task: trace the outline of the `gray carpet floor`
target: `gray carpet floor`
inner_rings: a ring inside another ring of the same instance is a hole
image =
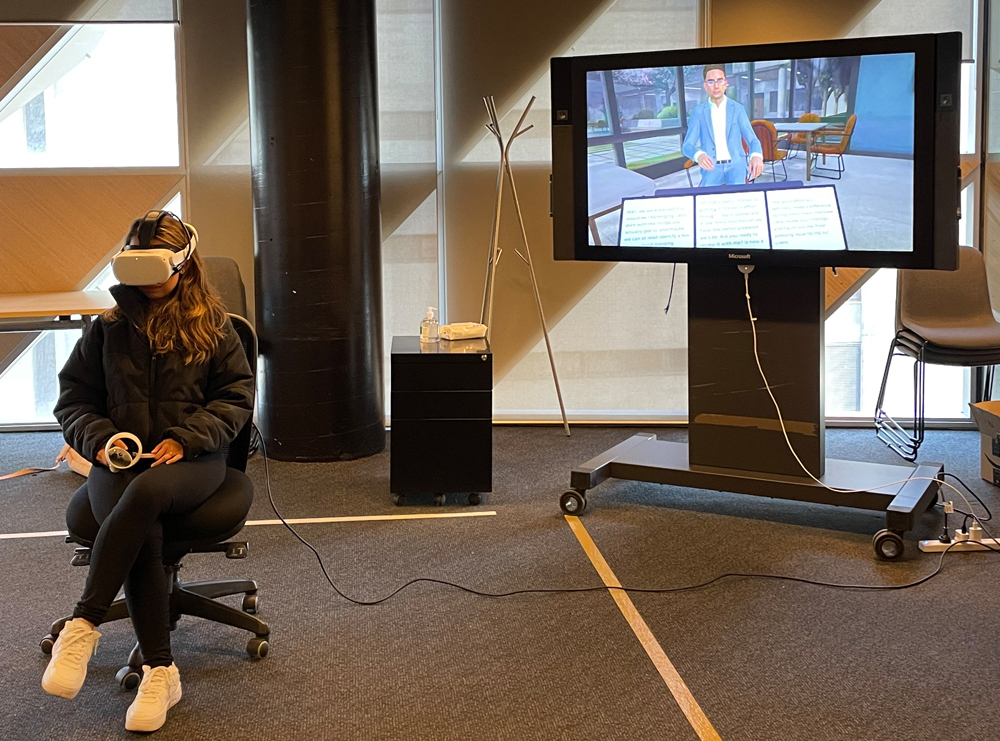
[[[242,632],[186,617],[172,637],[185,694],[157,739],[698,739],[608,593],[529,595],[491,600],[433,584],[418,584],[378,607],[357,607],[331,593],[311,553],[279,526],[257,526],[243,531],[252,546],[248,560],[227,561],[219,553],[188,556],[182,575],[185,580],[250,576],[260,585],[260,615],[272,625],[271,655],[259,662],[246,657]],[[1000,730],[999,557],[987,554],[948,554],[941,576],[913,589],[887,592],[844,591],[779,581],[731,579],[705,589],[670,595],[633,594],[632,600],[724,741],[982,739]],[[322,552],[332,578],[353,597],[375,599],[418,575],[451,580],[482,590],[599,586],[600,580],[559,511],[557,501],[574,467],[639,430],[577,427],[569,439],[556,427],[497,427],[494,436],[494,489],[476,509],[497,511],[493,517],[303,525],[298,530]],[[900,585],[934,570],[938,557],[919,553],[915,540],[938,534],[942,516],[929,512],[907,539],[907,553],[900,562],[876,562],[869,541],[884,519],[870,512],[631,482],[608,481],[593,491],[583,522],[622,583],[644,588],[692,584],[729,571],[768,572],[841,582]],[[133,641],[127,622],[107,625],[84,688],[73,702],[50,697],[38,685],[46,660],[36,645],[53,619],[69,613],[82,588],[86,569],[69,567],[72,546],[51,538],[0,540],[0,592],[4,598],[0,685],[0,739],[129,739],[122,722],[132,695],[118,689],[114,677]],[[270,463],[272,489],[283,515],[295,517],[471,511],[464,502],[434,508],[427,500],[411,500],[402,510],[389,502],[388,452],[364,460],[330,464]],[[64,529],[64,505],[81,478],[59,471],[0,483],[0,534]],[[998,490],[979,479],[977,433],[931,431],[921,453],[922,460],[943,462],[999,511]],[[49,461],[61,446],[58,434],[0,434],[0,473]],[[829,456],[892,463],[899,461],[866,430],[831,430]],[[248,471],[258,491],[250,519],[273,519],[265,492],[262,461],[257,456]],[[660,430],[660,438],[683,440],[685,430]]]

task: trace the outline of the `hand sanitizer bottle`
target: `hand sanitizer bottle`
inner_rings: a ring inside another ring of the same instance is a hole
[[[439,325],[435,315],[436,309],[428,306],[426,315],[424,319],[420,324],[420,333],[419,338],[421,343],[434,343],[438,342],[439,336],[438,329]]]

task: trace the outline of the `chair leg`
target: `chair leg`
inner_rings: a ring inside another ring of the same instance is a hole
[[[269,635],[269,627],[263,620],[221,603],[187,590],[182,585],[173,596],[178,614],[197,617],[249,631],[262,638]]]
[[[875,416],[876,435],[892,450],[906,460],[912,462],[916,460],[918,450],[924,439],[925,424],[924,420],[926,367],[923,357],[923,346],[914,360],[914,422],[912,431],[905,429],[884,410],[884,401],[892,360],[895,356],[905,354],[896,352],[901,345],[897,334],[891,345],[878,398]]]
[[[180,584],[181,588],[189,592],[211,599],[238,594],[249,594],[256,593],[258,589],[256,582],[252,580],[234,579],[230,580],[216,580],[193,582],[184,582]]]

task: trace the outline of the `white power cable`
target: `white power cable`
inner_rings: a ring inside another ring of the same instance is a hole
[[[862,493],[920,480],[933,481],[955,491],[967,505],[969,513],[973,511],[971,504],[964,494],[955,486],[936,478],[930,477],[909,477],[905,479],[866,489],[846,489],[830,486],[818,478],[806,467],[797,454],[789,438],[785,424],[777,401],[768,382],[759,358],[756,330],[756,319],[753,315],[749,290],[749,270],[744,273],[746,287],[745,292],[753,339],[753,352],[761,378],[774,406],[782,432],[788,448],[803,471],[815,482],[826,489],[838,493],[848,494],[853,493]]]

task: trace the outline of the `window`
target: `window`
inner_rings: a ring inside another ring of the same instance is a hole
[[[867,419],[873,416],[890,346],[895,329],[896,270],[881,269],[826,322],[827,416]],[[975,127],[975,3],[971,1],[931,0],[917,5],[900,0],[882,0],[871,8],[847,36],[870,36],[962,30],[967,63],[963,64],[962,131],[962,152],[976,152]],[[833,116],[854,105],[850,81],[855,78],[849,69],[836,69],[817,64],[803,64],[794,70],[793,116],[808,112]],[[947,420],[968,419],[972,377],[968,369],[942,366],[928,366],[926,384],[926,417]],[[886,410],[898,420],[913,416],[913,377],[911,361],[899,357],[893,362],[885,403]],[[974,245],[974,185],[962,190],[963,219],[959,225],[959,242]]]
[[[603,266],[584,296],[575,299],[564,317],[553,317],[551,304],[545,306],[564,401],[571,419],[684,418],[687,406],[686,266],[634,263]],[[679,70],[666,70],[657,77],[618,77],[608,86],[597,75],[588,81],[589,166],[622,165],[653,178],[672,172],[679,177],[685,158],[679,154],[681,135],[690,111],[703,94],[702,79],[686,79]],[[698,45],[697,3],[693,0],[668,0],[657,3],[614,2],[573,44],[567,54],[576,55],[692,47]],[[494,410],[496,419],[558,419],[559,410],[544,342],[540,341],[518,353],[520,359],[498,377],[494,393]],[[548,170],[551,152],[548,121],[549,79],[546,73],[529,92],[539,97],[532,112],[535,128],[510,150],[520,184],[517,166]],[[465,162],[495,162],[496,142],[482,140]],[[505,256],[497,270],[527,281],[519,261]],[[500,123],[508,133],[527,103],[526,95]],[[669,314],[664,314],[672,279],[674,287]],[[540,330],[532,308],[531,323],[524,331]],[[504,219],[515,219],[505,210]]]
[[[171,167],[180,165],[175,50],[175,27],[171,24],[54,26],[54,46],[28,75],[0,102],[0,168],[105,167]]]

